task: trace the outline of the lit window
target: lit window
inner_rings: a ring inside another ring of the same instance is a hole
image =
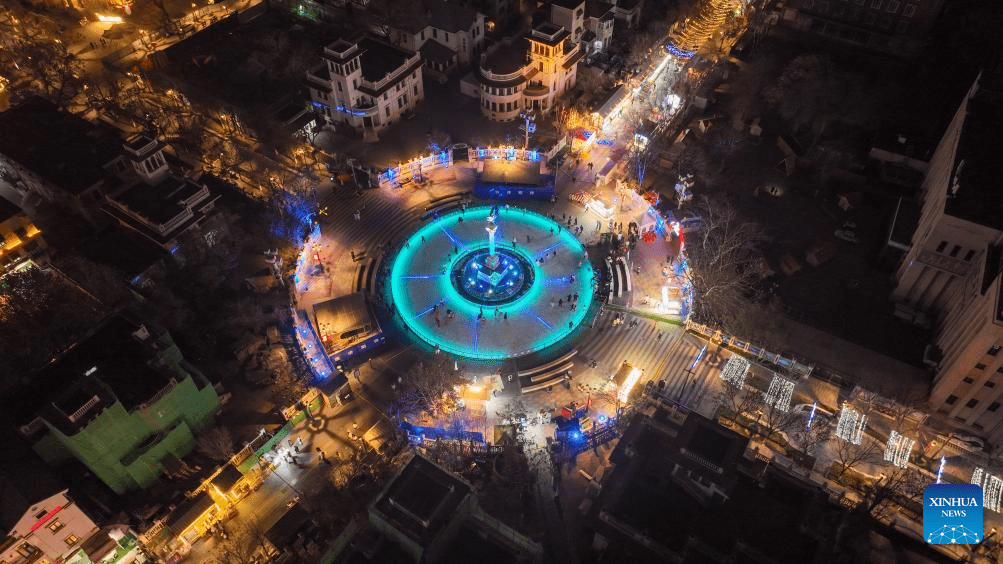
[[[65,543],[69,546],[71,546],[77,543],[80,539],[76,535],[70,534],[64,540]]]
[[[57,519],[51,522],[51,523],[47,525],[47,528],[54,533],[62,529],[65,526]]]

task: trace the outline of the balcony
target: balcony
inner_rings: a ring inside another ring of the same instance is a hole
[[[541,83],[531,83],[524,88],[523,95],[528,98],[542,98],[550,94],[550,89],[548,86]]]

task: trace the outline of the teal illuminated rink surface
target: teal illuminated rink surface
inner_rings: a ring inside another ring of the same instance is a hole
[[[518,263],[533,270],[524,274],[529,286],[512,301],[497,306],[483,305],[456,289],[451,274],[455,271],[473,272],[465,262],[474,250],[488,247],[487,220],[491,207],[483,206],[449,213],[429,222],[409,237],[394,260],[387,285],[394,308],[412,336],[447,353],[471,359],[496,360],[518,357],[545,349],[566,337],[582,323],[593,300],[592,269],[582,244],[566,227],[540,214],[519,208],[500,208],[497,219],[496,247],[521,258]],[[572,309],[567,302],[568,294],[578,295],[576,308]],[[447,314],[447,309],[454,313],[451,319]]]

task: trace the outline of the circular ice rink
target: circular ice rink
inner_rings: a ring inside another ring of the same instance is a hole
[[[455,211],[431,220],[407,239],[394,260],[387,285],[394,310],[411,334],[431,346],[460,357],[488,360],[508,359],[539,351],[557,343],[576,330],[585,318],[592,303],[593,291],[593,273],[584,249],[574,233],[576,229],[525,209],[481,206]]]

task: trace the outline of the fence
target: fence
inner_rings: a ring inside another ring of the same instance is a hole
[[[398,188],[403,186],[415,179],[419,179],[429,172],[439,168],[447,168],[453,165],[453,158],[452,151],[447,149],[432,155],[417,157],[407,162],[388,169],[379,175],[379,181],[381,186],[385,185]],[[481,147],[468,149],[469,158],[478,160],[497,159],[538,161],[543,160],[549,160],[563,148],[563,144],[557,143],[547,153],[536,150],[525,150],[512,147]]]
[[[703,336],[712,341],[717,342],[734,350],[739,350],[757,358],[787,369],[793,374],[803,377],[807,377],[812,374],[813,366],[801,363],[796,360],[771,352],[747,342],[742,341],[733,336],[728,335],[720,331],[692,321],[688,320],[684,323],[686,330]]]

